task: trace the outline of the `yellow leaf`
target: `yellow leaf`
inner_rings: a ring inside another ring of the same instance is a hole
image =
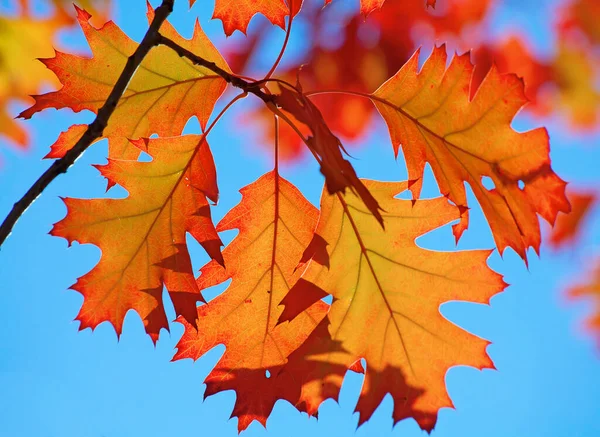
[[[527,101],[522,80],[511,74],[501,75],[495,67],[490,70],[472,100],[470,86],[473,70],[468,53],[454,58],[446,69],[446,48],[442,46],[435,49],[418,73],[418,52],[391,78],[372,95],[372,99],[388,125],[395,153],[402,147],[407,164],[410,182],[409,187],[415,199],[419,198],[425,164],[430,163],[442,194],[457,205],[461,211],[461,221],[453,226],[455,238],[459,239],[468,226],[468,207],[464,182],[471,187],[489,223],[498,248],[502,254],[506,247],[511,247],[525,260],[527,248],[532,247],[539,252],[541,237],[537,214],[553,224],[559,211],[568,212],[570,207],[565,195],[565,183],[551,169],[549,154],[549,141],[547,131],[541,128],[522,133],[514,131],[511,126],[512,119]],[[482,180],[487,177],[493,183],[493,187],[485,187]]]
[[[485,350],[488,342],[470,334],[445,319],[438,310],[442,303],[455,300],[486,303],[506,285],[500,276],[486,266],[489,250],[453,252],[435,252],[418,247],[414,240],[425,233],[459,218],[459,211],[444,198],[412,201],[394,198],[397,194],[407,189],[409,184],[363,181],[382,207],[386,228],[382,229],[360,199],[348,191],[345,196],[323,193],[320,220],[315,233],[327,248],[328,258],[313,257],[301,279],[285,299],[291,301],[290,295],[306,296],[315,286],[334,297],[329,314],[331,340],[340,343],[343,350],[327,352],[310,357],[312,361],[349,366],[358,359],[366,358],[367,368],[363,389],[357,406],[361,423],[368,419],[388,392],[394,397],[394,422],[410,417],[414,417],[423,429],[432,430],[440,408],[452,406],[445,387],[445,373],[451,366],[468,365],[481,369],[494,367]],[[341,385],[341,376],[329,375],[326,383]],[[285,309],[295,314],[304,306],[289,309],[287,304]]]
[[[193,65],[190,61],[177,55],[173,50],[164,46],[153,48],[137,70],[104,131],[104,136],[109,138],[109,157],[116,159],[136,159],[140,152],[126,140],[147,137],[154,133],[163,136],[180,135],[189,118],[196,116],[204,129],[215,103],[226,87],[226,82],[206,68]],[[90,14],[77,8],[79,23],[90,45],[94,57],[89,59],[58,52],[54,58],[43,61],[57,75],[63,85],[61,90],[35,97],[36,103],[20,115],[24,118],[29,118],[35,113],[47,108],[70,108],[77,112],[86,109],[95,112],[103,105],[122,71],[128,58],[138,45],[126,36],[114,22],[108,22],[98,30],[89,23]],[[194,34],[191,40],[183,39],[169,23],[163,23],[161,33],[197,55],[214,62],[220,67],[229,71],[224,60],[196,22]],[[150,7],[148,16],[151,20],[153,12]],[[76,135],[66,134],[71,138],[78,139]]]
[[[84,302],[77,319],[81,322],[80,329],[93,328],[105,321],[109,321],[120,335],[125,314],[131,309],[136,310],[144,322],[149,335],[156,341],[161,328],[169,329],[162,303],[163,284],[168,289],[175,311],[194,326],[197,317],[196,302],[203,300],[193,274],[185,237],[187,231],[206,249],[210,256],[222,263],[220,252],[221,242],[212,223],[207,198],[217,202],[216,172],[211,152],[202,136],[191,135],[180,137],[133,141],[134,145],[154,157],[153,162],[122,161],[110,159],[108,164],[99,168],[112,184],[121,184],[130,193],[126,199],[64,199],[69,213],[64,219],[55,225],[51,233],[65,238],[70,242],[90,243],[100,247],[103,257],[94,269],[79,279],[72,288],[84,294]]]

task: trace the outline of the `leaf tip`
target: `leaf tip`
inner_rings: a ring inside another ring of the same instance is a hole
[[[87,23],[92,17],[92,15],[84,9],[75,4],[73,4],[73,5],[75,9],[78,21]]]

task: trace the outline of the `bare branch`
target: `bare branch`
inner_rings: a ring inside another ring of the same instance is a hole
[[[173,9],[174,0],[163,0],[161,4],[155,11],[154,18],[142,41],[133,54],[129,57],[121,74],[103,106],[99,110],[95,119],[88,127],[86,131],[73,148],[66,153],[64,157],[54,162],[30,188],[27,192],[14,206],[0,227],[0,247],[11,232],[15,224],[22,214],[55,178],[66,171],[85,150],[97,139],[101,137],[112,114],[135,72],[151,48],[159,44],[161,40],[159,30],[161,26]]]

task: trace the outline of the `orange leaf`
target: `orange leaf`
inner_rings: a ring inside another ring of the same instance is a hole
[[[594,54],[593,50],[589,47],[564,40],[560,40],[557,49],[557,54],[551,65],[553,77],[556,86],[555,90],[546,93],[547,105],[551,108],[556,108],[563,111],[573,126],[590,130],[597,129],[600,118],[600,91],[597,86],[597,82],[600,78],[600,57]]]
[[[299,11],[302,5],[302,0],[243,0],[239,1],[221,0],[216,0],[212,19],[220,19],[223,23],[225,34],[229,37],[235,30],[239,30],[245,34],[250,21],[255,14],[262,14],[274,24],[284,28],[285,26],[285,17],[290,14],[290,8],[292,11],[292,15],[296,15]],[[190,7],[194,4],[196,0],[190,0]]]
[[[563,214],[559,215],[549,241],[553,247],[558,248],[573,242],[581,232],[582,225],[590,210],[596,200],[596,196],[594,193],[570,192],[568,196],[572,209],[569,214]]]
[[[308,282],[334,297],[328,316],[332,341],[339,342],[344,352],[326,353],[312,356],[313,361],[347,366],[361,358],[366,359],[367,367],[364,386],[357,407],[361,423],[368,419],[388,392],[394,397],[394,422],[410,417],[414,417],[423,429],[432,430],[439,408],[453,406],[446,392],[444,377],[447,370],[454,365],[467,365],[479,368],[494,368],[485,351],[488,342],[469,334],[448,321],[439,312],[440,305],[451,300],[463,300],[487,304],[491,297],[506,287],[501,277],[486,266],[489,250],[454,252],[429,251],[415,245],[415,238],[459,218],[458,210],[443,197],[413,202],[394,197],[408,188],[408,183],[365,181],[366,186],[383,206],[386,229],[380,227],[358,197],[352,194],[334,196],[323,193],[319,223],[316,232],[327,244],[330,268],[319,262],[311,262],[302,277],[305,281],[294,286],[286,299],[292,300],[289,295],[304,294]],[[290,313],[296,312],[297,308],[291,308]],[[342,378],[337,378],[338,388]]]
[[[319,405],[326,399],[338,400],[340,386],[344,376],[348,370],[359,373],[366,372],[359,360],[352,362],[351,356],[343,348],[340,342],[332,339],[328,331],[329,321],[326,316],[319,324],[303,344],[294,352],[290,355],[287,363],[278,374],[285,378],[291,379],[297,391],[293,395],[284,398],[300,410],[312,416],[317,416]],[[331,357],[334,353],[337,358],[336,362],[321,359],[324,356]]]
[[[109,157],[117,159],[136,159],[140,151],[131,145],[126,139],[148,137],[154,133],[163,136],[179,135],[190,117],[196,116],[204,129],[215,103],[226,87],[226,82],[205,68],[196,66],[167,47],[159,46],[153,48],[141,64],[120,101],[104,132],[104,136],[109,138]],[[63,89],[35,97],[37,103],[19,115],[24,118],[29,118],[35,113],[47,108],[70,108],[77,112],[86,109],[95,112],[103,105],[124,67],[128,57],[138,45],[126,36],[111,20],[100,29],[96,29],[89,23],[90,15],[81,9],[77,9],[79,23],[95,56],[89,59],[57,52],[55,57],[43,60],[44,64],[56,74],[63,85]],[[226,63],[196,22],[193,39],[189,40],[182,38],[169,23],[163,23],[161,33],[186,48],[228,70]],[[74,139],[70,147],[79,139],[72,131],[68,136]],[[148,16],[152,19],[153,10],[149,7]]]
[[[202,136],[191,135],[180,137],[132,141],[135,146],[151,155],[155,161],[145,162],[113,160],[98,169],[110,182],[120,184],[129,191],[129,197],[122,199],[64,199],[68,212],[67,217],[55,225],[51,233],[65,238],[70,242],[93,243],[101,249],[102,257],[98,265],[90,272],[80,278],[72,288],[84,294],[84,302],[77,319],[81,322],[80,329],[93,328],[105,321],[109,321],[120,336],[125,315],[129,309],[136,310],[144,322],[148,334],[156,341],[161,328],[169,329],[162,302],[163,283],[168,290],[176,313],[195,326],[197,301],[203,300],[193,274],[185,238],[187,231],[204,246],[211,257],[222,262],[219,248],[222,244],[211,220],[207,197],[216,203],[218,196],[214,163],[208,146]]]
[[[488,12],[495,3],[493,0],[447,0],[437,3],[437,9],[427,7],[432,5],[428,5],[424,7],[421,1],[408,0],[404,1],[388,1],[380,11],[375,12],[371,18],[379,27],[381,32],[381,40],[378,46],[383,49],[387,56],[390,64],[395,64],[394,60],[402,62],[406,61],[405,55],[410,55],[414,49],[414,44],[420,39],[414,35],[418,27],[425,26],[428,32],[433,32],[432,36],[427,34],[429,40],[437,37],[446,39],[451,35],[453,40],[459,41],[467,36],[468,46],[473,46],[472,28],[484,19]],[[399,27],[398,23],[410,23]],[[465,29],[470,29],[466,33]]]
[[[596,20],[600,15],[600,3],[596,0],[576,0],[569,3],[565,10],[561,12],[561,27],[565,30],[581,32],[594,44],[600,44],[600,29]]]
[[[526,248],[533,247],[538,253],[541,239],[537,213],[553,225],[559,211],[568,212],[570,207],[565,195],[565,183],[553,171],[550,166],[548,133],[542,128],[522,133],[515,132],[510,124],[514,116],[526,102],[522,80],[513,75],[502,75],[492,68],[471,100],[470,80],[474,69],[467,54],[455,57],[446,70],[446,51],[444,46],[435,49],[418,73],[418,50],[399,72],[380,87],[372,96],[373,101],[387,123],[396,155],[402,145],[407,164],[410,189],[415,199],[419,197],[425,164],[430,163],[442,193],[461,209],[461,221],[452,227],[457,241],[468,226],[468,208],[464,181],[470,185],[489,223],[500,253],[510,246],[526,261]],[[484,187],[483,180],[487,176],[495,185],[490,189]]]
[[[331,132],[318,108],[301,92],[282,87],[280,94],[276,96],[278,105],[284,110],[290,113],[300,122],[307,126],[313,134],[307,139],[306,143],[321,165],[321,172],[325,176],[326,186],[330,193],[344,192],[348,186],[357,193],[371,212],[383,227],[383,221],[380,211],[380,206],[357,176],[355,171],[350,162],[343,158],[342,151],[343,147],[339,139]]]
[[[542,109],[537,101],[538,92],[552,80],[552,72],[550,66],[535,57],[525,41],[512,35],[505,40],[493,45],[484,45],[473,52],[475,68],[472,78],[471,87],[472,92],[476,91],[487,74],[492,65],[496,66],[500,73],[513,73],[523,78],[525,85],[525,95],[530,101],[526,109],[532,110],[532,105],[539,113]]]
[[[88,125],[82,124],[78,124],[70,126],[67,130],[60,133],[57,139],[50,147],[50,152],[43,159],[58,159],[64,157],[67,152],[72,148],[88,129]],[[98,138],[95,142],[100,141]]]
[[[220,19],[223,23],[225,35],[230,36],[235,30],[239,30],[245,34],[252,17],[257,14],[262,14],[272,23],[282,28],[285,28],[285,17],[290,15],[295,16],[300,10],[304,0],[242,0],[238,1],[222,0],[216,0],[212,19]],[[360,11],[365,17],[374,11],[381,8],[385,0],[360,0]],[[435,0],[426,0],[426,5],[435,7]],[[190,0],[190,7],[194,5],[197,0]],[[326,6],[333,0],[324,0]]]
[[[178,351],[174,359],[197,358],[218,344],[226,344],[226,352],[206,380],[207,388],[205,396],[233,388],[237,394],[233,415],[239,416],[238,429],[243,430],[255,419],[264,425],[276,400],[280,398],[297,399],[300,387],[288,374],[280,375],[281,368],[287,361],[288,356],[301,345],[326,313],[327,305],[319,301],[291,323],[276,325],[282,309],[278,304],[301,274],[295,268],[304,248],[308,245],[317,221],[317,211],[294,186],[272,171],[241,190],[243,200],[221,220],[217,227],[218,231],[238,229],[240,234],[222,251],[227,269],[212,261],[201,269],[198,286],[203,289],[219,284],[231,278],[231,284],[225,292],[207,304],[198,308],[198,331],[184,321],[185,333],[177,346]],[[269,379],[265,374],[268,370],[271,375]]]
[[[372,12],[376,10],[381,8],[385,0],[360,0],[360,10],[361,14],[366,17]],[[327,5],[333,1],[331,0],[325,0],[325,4]]]

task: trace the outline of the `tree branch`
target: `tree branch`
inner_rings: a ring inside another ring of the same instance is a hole
[[[97,139],[101,137],[112,114],[135,72],[151,48],[159,44],[161,40],[159,30],[161,26],[173,9],[174,0],[163,0],[161,4],[155,11],[154,18],[142,41],[133,54],[129,57],[121,74],[104,104],[99,110],[95,119],[88,127],[86,131],[73,148],[68,151],[64,157],[54,162],[30,188],[27,192],[14,206],[0,227],[0,247],[11,232],[15,224],[23,213],[54,179],[66,171],[85,150]]]
[[[253,94],[268,104],[273,103],[275,98],[262,90],[259,82],[253,82],[247,81],[223,69],[214,63],[203,58],[186,49],[170,39],[160,34],[159,35],[157,44],[165,45],[173,50],[181,57],[185,57],[195,64],[206,68],[210,70],[221,77],[227,82],[233,86],[238,88],[248,93]]]

